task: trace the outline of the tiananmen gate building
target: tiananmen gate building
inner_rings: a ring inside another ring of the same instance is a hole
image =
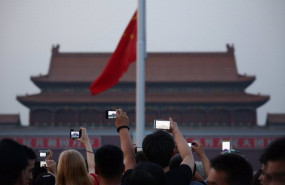
[[[146,134],[153,132],[153,119],[167,119],[171,117],[176,121],[187,141],[198,140],[205,146],[206,153],[210,159],[221,152],[221,141],[226,139],[231,141],[233,148],[242,152],[252,163],[255,169],[259,168],[258,159],[263,149],[272,141],[284,135],[284,127],[258,127],[257,122],[257,109],[268,101],[270,97],[264,95],[248,93],[244,90],[254,82],[256,77],[238,74],[233,45],[227,45],[227,50],[223,52],[174,52],[148,53],[145,68],[145,120]],[[135,127],[136,63],[132,63],[117,85],[93,97],[89,91],[89,86],[101,73],[112,53],[68,53],[59,51],[59,45],[53,46],[48,74],[31,77],[32,82],[41,89],[40,93],[31,95],[17,96],[18,101],[30,110],[29,127],[3,127],[0,132],[0,137],[10,137],[37,150],[47,148],[54,150],[57,157],[61,150],[68,148],[82,148],[77,141],[69,139],[69,128],[77,129],[81,126],[86,127],[94,149],[106,144],[114,144],[119,146],[120,142],[115,129],[114,120],[105,119],[105,111],[121,108],[127,112],[130,120],[132,137],[135,138]]]

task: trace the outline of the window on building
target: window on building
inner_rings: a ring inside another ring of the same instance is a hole
[[[55,113],[55,119],[56,125],[73,125],[78,124],[77,115],[77,114],[74,110],[68,109],[62,109],[64,110],[60,110]]]
[[[52,112],[50,110],[46,109],[38,109],[31,112],[31,125],[51,125],[52,119]]]
[[[208,124],[212,126],[225,126],[230,124],[230,112],[226,110],[222,109],[214,109],[216,110],[212,110],[208,112]]]
[[[206,124],[206,112],[204,110],[200,110],[198,109],[196,110],[192,110],[184,111],[183,114],[182,118],[182,122],[184,125],[197,126],[202,126]]]
[[[99,111],[93,110],[89,110],[90,109],[86,110],[82,110],[79,114],[79,123],[87,126],[97,126],[102,124],[103,123],[103,119],[104,115],[102,115]]]
[[[249,109],[239,109],[234,111],[233,122],[234,125],[244,126],[248,126],[255,125],[255,112]]]

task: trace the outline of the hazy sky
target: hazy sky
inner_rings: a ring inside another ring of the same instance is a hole
[[[178,51],[185,52],[199,51],[203,52],[214,51],[226,52],[226,43],[234,44],[236,61],[239,74],[256,75],[256,80],[245,92],[256,94],[270,95],[270,101],[258,109],[258,124],[264,125],[267,113],[285,113],[285,17],[285,0],[210,0],[148,0],[146,4],[147,51],[156,52]],[[41,91],[31,82],[30,77],[48,73],[52,44],[60,44],[60,52],[113,52],[126,26],[137,7],[137,0],[48,0],[44,1],[32,0],[0,0],[0,114],[7,113],[16,114],[20,113],[22,123],[27,126],[28,120],[28,109],[15,100],[17,95],[34,94]]]

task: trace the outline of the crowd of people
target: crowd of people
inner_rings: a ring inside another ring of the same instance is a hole
[[[261,167],[259,171],[254,173],[252,167],[245,157],[239,153],[230,152],[222,153],[213,159],[209,160],[204,151],[203,145],[196,141],[192,141],[192,146],[189,147],[176,122],[170,117],[170,128],[166,130],[157,130],[145,137],[142,144],[142,151],[136,152],[129,130],[129,120],[127,114],[121,109],[117,109],[116,114],[115,125],[120,137],[121,144],[120,148],[114,145],[103,145],[94,152],[91,146],[86,128],[80,128],[81,136],[75,140],[82,143],[86,152],[86,159],[81,153],[73,149],[63,150],[56,162],[53,156],[53,152],[49,149],[45,158],[46,165],[41,167],[40,162],[32,149],[8,138],[0,140],[0,184],[7,185],[119,185],[199,185],[203,184],[212,185],[254,185],[258,184],[267,185],[285,185],[285,137],[276,140],[269,145],[260,157]],[[194,160],[193,153],[196,153],[200,160],[199,162]]]

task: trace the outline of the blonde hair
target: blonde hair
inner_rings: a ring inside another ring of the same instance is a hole
[[[93,180],[91,176],[89,175],[87,170],[85,161],[83,157],[78,151],[71,149],[70,150],[66,150],[61,153],[59,157],[57,171],[56,180],[56,184],[59,185],[93,185]]]

